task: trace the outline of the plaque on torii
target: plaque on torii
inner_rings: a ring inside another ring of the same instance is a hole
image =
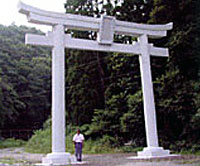
[[[165,157],[170,155],[169,150],[165,150],[158,145],[158,141],[155,106],[152,81],[150,61],[150,55],[155,56],[168,57],[168,49],[164,48],[156,47],[148,43],[148,38],[160,38],[166,36],[167,30],[171,30],[173,25],[172,23],[161,25],[156,25],[140,24],[116,20],[114,17],[108,16],[103,16],[100,18],[96,18],[85,16],[71,14],[67,14],[45,11],[25,4],[21,2],[18,4],[19,12],[26,15],[29,22],[39,24],[48,25],[53,27],[52,32],[48,32],[45,37],[44,35],[26,34],[25,44],[46,46],[52,48],[52,153],[48,154],[43,160],[43,164],[51,164],[64,165],[70,162],[70,154],[65,152],[65,82],[64,78],[65,74],[65,55],[64,48],[96,51],[115,52],[139,55],[140,69],[141,73],[144,107],[145,127],[146,131],[147,147],[137,154],[139,158]],[[98,33],[97,41],[91,40],[74,38],[69,34],[65,34],[65,29],[88,31],[94,31]],[[114,34],[133,36],[138,38],[138,41],[133,44],[121,44],[113,42]]]

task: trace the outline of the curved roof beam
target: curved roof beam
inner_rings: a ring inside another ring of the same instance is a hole
[[[93,31],[99,31],[100,27],[101,18],[97,18],[85,16],[63,13],[52,12],[43,10],[33,7],[21,2],[18,3],[18,8],[19,12],[26,15],[28,19],[29,22],[39,24],[54,26],[54,25],[61,24],[65,26],[66,28],[71,29]],[[166,32],[167,30],[171,30],[173,27],[173,23],[169,23],[164,25],[157,25],[141,24],[135,23],[116,20],[115,19],[114,32],[116,34],[121,34],[133,36],[137,37],[143,34],[147,34],[150,38],[158,38],[166,36]]]

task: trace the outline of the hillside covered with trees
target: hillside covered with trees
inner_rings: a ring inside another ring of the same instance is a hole
[[[172,1],[168,0],[148,0],[145,2],[141,0],[105,1],[74,0],[69,1],[65,4],[66,12],[96,17],[98,18],[102,14],[114,16],[119,20],[141,23],[157,24],[174,23],[173,30],[169,32],[166,38],[150,41],[156,46],[164,46],[169,48],[170,52],[169,58],[165,58],[151,57],[151,64],[154,87],[159,137],[160,144],[165,147],[172,145],[176,148],[190,148],[195,144],[199,144],[200,111],[199,106],[200,102],[199,97],[200,56],[199,51],[199,18],[197,1],[185,0]],[[87,136],[94,139],[98,137],[103,139],[104,136],[109,137],[112,144],[121,145],[125,142],[132,141],[133,146],[145,146],[145,140],[144,121],[140,71],[139,70],[138,56],[127,55],[116,53],[108,53],[77,51],[72,50],[67,52],[67,57],[68,71],[67,80],[68,88],[67,113],[69,117],[68,122],[74,125],[82,125],[86,123],[83,128]],[[75,31],[71,34],[84,38],[95,39],[97,35],[93,32],[79,32]],[[124,43],[132,43],[135,39],[129,36],[119,36],[115,35],[115,42]]]
[[[67,13],[71,13],[85,15],[99,18],[103,14],[114,16],[119,20],[139,23],[156,24],[174,23],[173,30],[169,31],[167,37],[160,39],[150,40],[155,46],[168,47],[170,52],[169,58],[151,57],[151,65],[154,89],[159,140],[161,146],[175,150],[190,149],[196,151],[200,150],[200,49],[200,15],[198,11],[199,2],[190,0],[179,0],[175,1],[167,0],[124,0],[123,2],[119,0],[73,0],[66,2],[65,7]],[[143,104],[138,56],[118,53],[107,53],[87,51],[66,50],[66,126],[80,126],[87,139],[107,141],[112,146],[117,147],[123,145],[128,142],[131,142],[133,147],[142,147],[146,145],[145,134],[143,108]],[[50,115],[51,111],[51,53],[47,48],[41,47],[26,46],[24,43],[24,34],[28,32],[33,33],[42,33],[36,30],[28,28],[23,26],[19,27],[13,25],[8,27],[0,26],[0,101],[0,125],[1,129],[25,128],[36,129],[40,128]],[[97,34],[94,32],[66,31],[76,37],[84,38],[93,40],[96,39]],[[131,43],[136,39],[130,36],[115,35],[114,42],[123,43]]]
[[[19,27],[12,25],[7,27],[0,24],[0,120],[0,125],[2,136],[9,136],[10,133],[5,132],[7,131],[16,129],[20,130],[25,129],[29,129],[29,131],[36,129],[41,128],[44,122],[50,114],[50,99],[51,93],[50,89],[51,77],[51,62],[50,51],[45,48],[28,46],[24,44],[25,33],[42,33],[35,29],[31,29],[23,26]],[[16,136],[15,133],[11,133],[11,135]]]

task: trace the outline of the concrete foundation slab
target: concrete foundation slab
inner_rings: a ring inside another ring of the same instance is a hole
[[[41,165],[65,165],[75,163],[77,163],[75,156],[73,156],[69,153],[63,152],[54,152],[49,154],[47,154],[43,159],[42,157],[42,161]]]

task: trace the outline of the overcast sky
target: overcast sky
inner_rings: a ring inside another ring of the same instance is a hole
[[[35,28],[40,29],[43,31],[47,31],[52,29],[48,26],[42,26],[29,23],[27,23],[27,19],[25,15],[18,13],[17,9],[17,5],[19,1],[20,0],[0,0],[0,24],[7,25],[14,23],[17,25],[26,25],[30,27],[37,27]],[[64,6],[64,2],[65,4],[66,0],[23,0],[21,1],[27,4],[38,8],[50,11],[54,11],[64,13],[65,11]]]

